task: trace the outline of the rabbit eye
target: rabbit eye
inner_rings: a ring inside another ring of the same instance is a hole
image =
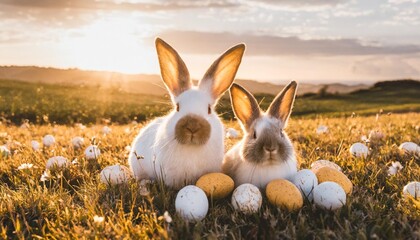
[[[254,131],[253,134],[253,138],[256,139],[257,137],[256,131]]]
[[[176,106],[176,111],[179,112],[179,103],[177,103]]]
[[[211,114],[211,107],[209,103],[208,108],[208,114]]]

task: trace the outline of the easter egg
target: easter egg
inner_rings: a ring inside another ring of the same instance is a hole
[[[246,214],[250,214],[258,212],[262,204],[262,196],[260,190],[255,186],[251,184],[247,183],[246,183],[237,187],[233,192],[231,202],[235,210],[237,210]]]
[[[100,156],[101,152],[99,148],[97,147],[99,146],[94,145],[90,145],[90,146],[86,148],[85,153],[85,155],[86,159],[91,160],[97,159]]]
[[[406,196],[410,196],[416,199],[420,200],[420,182],[413,181],[413,182],[408,183],[403,189],[403,195]]]
[[[196,186],[200,188],[206,193],[207,197],[211,197],[214,199],[221,199],[226,197],[233,191],[234,187],[234,181],[228,175],[221,173],[208,173],[210,174],[206,174],[199,178],[197,182],[196,181]]]
[[[74,137],[71,141],[71,142],[73,146],[73,148],[78,149],[82,147],[84,143],[84,139],[82,137],[78,136]]]
[[[318,180],[314,172],[308,169],[305,169],[298,171],[292,179],[293,184],[300,190],[304,198],[305,197],[310,201],[314,200],[313,199],[313,191],[314,187],[318,185]]]
[[[334,182],[340,185],[344,190],[346,194],[350,194],[351,193],[353,188],[353,184],[352,183],[344,173],[328,167],[324,167],[319,169],[315,172],[315,173],[318,179],[318,182],[321,183],[329,181],[330,182]]]
[[[103,169],[100,174],[100,179],[102,183],[111,185],[115,185],[127,182],[130,179],[131,175],[130,171],[127,167],[120,165],[111,165],[113,166],[108,166]]]
[[[328,127],[324,125],[319,125],[316,131],[317,134],[323,134],[328,132]]]
[[[43,138],[43,145],[47,147],[49,147],[55,144],[55,140],[54,136],[50,135],[45,135]]]
[[[31,142],[31,146],[34,151],[38,151],[40,147],[40,143],[38,141],[32,140]]]
[[[370,131],[369,135],[369,139],[370,141],[376,143],[374,142],[378,142],[382,140],[385,136],[381,131],[377,130],[374,130]]]
[[[335,210],[340,208],[346,204],[346,194],[341,186],[334,182],[323,182],[314,188],[314,201],[315,205],[321,208],[329,210]]]
[[[413,154],[420,153],[420,148],[416,143],[412,142],[403,142],[399,147],[399,149],[405,153],[409,153]]]
[[[349,150],[352,155],[356,157],[364,157],[364,158],[368,156],[369,151],[367,146],[359,142],[357,142],[352,145]]]
[[[207,197],[204,191],[198,187],[193,185],[188,185],[180,190],[176,196],[175,205],[176,211],[184,220],[191,221],[199,221],[205,218],[208,211],[209,206]]]
[[[311,170],[314,171],[314,172],[323,167],[329,167],[337,170],[338,171],[342,171],[341,167],[339,166],[333,162],[326,160],[317,160],[311,164]]]
[[[287,180],[283,179],[272,180],[267,186],[266,189],[266,195],[270,203],[281,208],[286,209],[289,211],[293,211],[299,209],[303,206],[303,199],[302,195],[300,191],[294,184]]]
[[[46,168],[50,170],[55,169],[61,169],[66,167],[70,164],[69,163],[68,159],[62,156],[56,156],[48,159],[46,164]]]

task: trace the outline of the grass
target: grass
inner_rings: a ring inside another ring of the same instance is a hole
[[[27,120],[34,123],[43,124],[53,123],[66,124],[72,124],[76,122],[85,123],[102,123],[104,119],[120,124],[129,123],[134,120],[141,122],[151,118],[165,114],[171,107],[169,96],[156,96],[127,93],[111,88],[103,89],[99,87],[50,85],[37,83],[27,83],[10,80],[0,80],[0,116],[14,123],[19,124]],[[386,113],[420,112],[419,81],[411,87],[399,87],[398,81],[394,86],[386,88],[375,87],[366,91],[360,91],[355,93],[343,95],[328,95],[321,97],[315,94],[297,98],[294,111],[294,117],[315,118],[319,116],[338,117],[350,117],[354,112],[359,115],[374,115],[382,109]],[[224,120],[230,120],[234,118],[228,94],[224,95],[216,109]],[[257,94],[257,99],[265,109],[274,97],[270,95]]]
[[[402,197],[402,188],[406,183],[420,179],[419,157],[400,153],[397,146],[404,141],[420,142],[419,113],[382,115],[376,120],[374,116],[332,117],[292,118],[287,130],[295,145],[301,168],[308,168],[313,161],[326,158],[341,166],[354,185],[354,191],[343,208],[333,212],[319,209],[307,201],[299,211],[290,213],[272,206],[264,199],[262,209],[254,215],[246,215],[234,211],[229,198],[217,201],[210,201],[210,209],[205,219],[197,223],[187,223],[176,215],[174,205],[176,192],[157,183],[149,185],[150,195],[141,194],[139,183],[134,181],[115,187],[107,186],[99,182],[99,170],[111,164],[126,164],[127,154],[125,147],[129,145],[143,125],[135,123],[127,124],[111,124],[112,134],[104,135],[101,131],[103,124],[90,124],[85,130],[73,125],[37,124],[22,128],[4,121],[0,126],[0,144],[8,143],[13,153],[10,157],[0,157],[0,238],[14,238],[18,239],[39,238],[67,239],[84,238],[94,239],[161,238],[190,239],[205,238],[252,239],[256,238],[277,239],[420,239],[420,202]],[[347,149],[372,129],[380,129],[387,137],[377,145],[370,144],[371,154],[365,159],[353,158]],[[52,179],[46,182],[40,181],[47,159],[61,154],[71,160],[78,159],[78,163],[63,172],[55,172]],[[71,147],[71,138],[78,135],[98,144],[103,154],[94,162],[84,159],[83,149],[77,151]],[[58,143],[51,148],[43,148],[39,151],[33,151],[30,146],[30,140],[41,140],[45,134],[54,134]],[[400,161],[404,167],[396,176],[388,176],[387,170],[392,161]],[[314,132],[319,124],[328,125],[330,132],[319,136]],[[34,167],[24,170],[17,170],[22,163],[32,163]],[[228,150],[238,139],[226,139],[225,145]],[[163,216],[167,210],[174,220],[168,224]],[[227,126],[240,129],[235,121],[225,121]],[[103,222],[94,221],[95,216],[105,217]]]

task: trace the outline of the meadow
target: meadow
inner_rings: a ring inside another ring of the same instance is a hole
[[[0,124],[0,145],[7,144],[12,152],[9,156],[0,155],[0,237],[6,239],[50,238],[55,239],[136,239],[151,238],[198,239],[202,238],[217,239],[255,239],[416,239],[420,238],[420,202],[402,197],[402,189],[408,182],[420,180],[419,156],[404,154],[397,147],[404,141],[420,142],[420,105],[414,92],[404,94],[390,91],[388,96],[381,90],[362,92],[344,96],[310,96],[298,98],[287,131],[294,144],[299,162],[299,168],[309,168],[311,163],[320,159],[327,159],[338,164],[354,185],[354,191],[347,199],[346,205],[337,211],[323,210],[306,201],[302,209],[295,212],[288,212],[272,206],[265,197],[259,213],[248,215],[234,211],[229,198],[216,201],[210,200],[209,212],[204,220],[197,223],[188,223],[176,215],[174,204],[177,192],[157,182],[144,186],[134,181],[117,186],[107,186],[99,181],[99,171],[109,165],[116,164],[127,165],[128,146],[144,125],[143,121],[162,114],[170,108],[168,100],[163,97],[129,95],[115,90],[64,88],[48,85],[0,81],[2,120]],[[368,143],[371,152],[366,159],[352,157],[348,148],[355,142],[360,142],[362,136],[368,135],[371,130],[381,130],[386,136],[380,143]],[[64,171],[51,172],[52,176],[46,181],[41,181],[47,159],[54,156],[64,156],[74,163]],[[231,116],[228,99],[222,99],[219,109],[227,127],[232,127],[240,131],[239,125]],[[31,148],[31,140],[41,141],[45,134],[53,134],[57,142],[53,147],[43,147],[37,152]],[[85,160],[84,149],[91,143],[97,143],[102,153],[97,161]],[[73,149],[71,139],[76,136],[85,137],[85,144],[82,149]],[[395,175],[388,175],[388,169],[394,161],[399,161],[404,168]],[[316,134],[318,125],[328,126],[329,132],[322,134]],[[225,139],[226,150],[240,139]],[[259,96],[263,106],[270,101],[270,96]],[[102,130],[105,125],[112,129],[112,133],[104,134]]]

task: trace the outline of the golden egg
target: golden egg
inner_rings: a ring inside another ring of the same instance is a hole
[[[297,187],[294,184],[287,180],[281,179],[271,181],[266,188],[266,195],[270,203],[274,205],[287,210],[292,211],[300,209],[303,205],[303,198],[301,193]]]
[[[341,186],[344,190],[346,194],[350,194],[352,192],[353,186],[352,182],[351,182],[345,174],[332,168],[328,167],[323,167],[321,168],[316,170],[315,173],[318,179],[319,184],[328,181],[335,182]]]
[[[197,182],[196,181],[196,186],[202,189],[208,197],[212,197],[214,199],[221,199],[226,197],[233,191],[234,187],[234,181],[228,175],[221,173],[208,173],[210,174],[206,174],[199,178]]]

